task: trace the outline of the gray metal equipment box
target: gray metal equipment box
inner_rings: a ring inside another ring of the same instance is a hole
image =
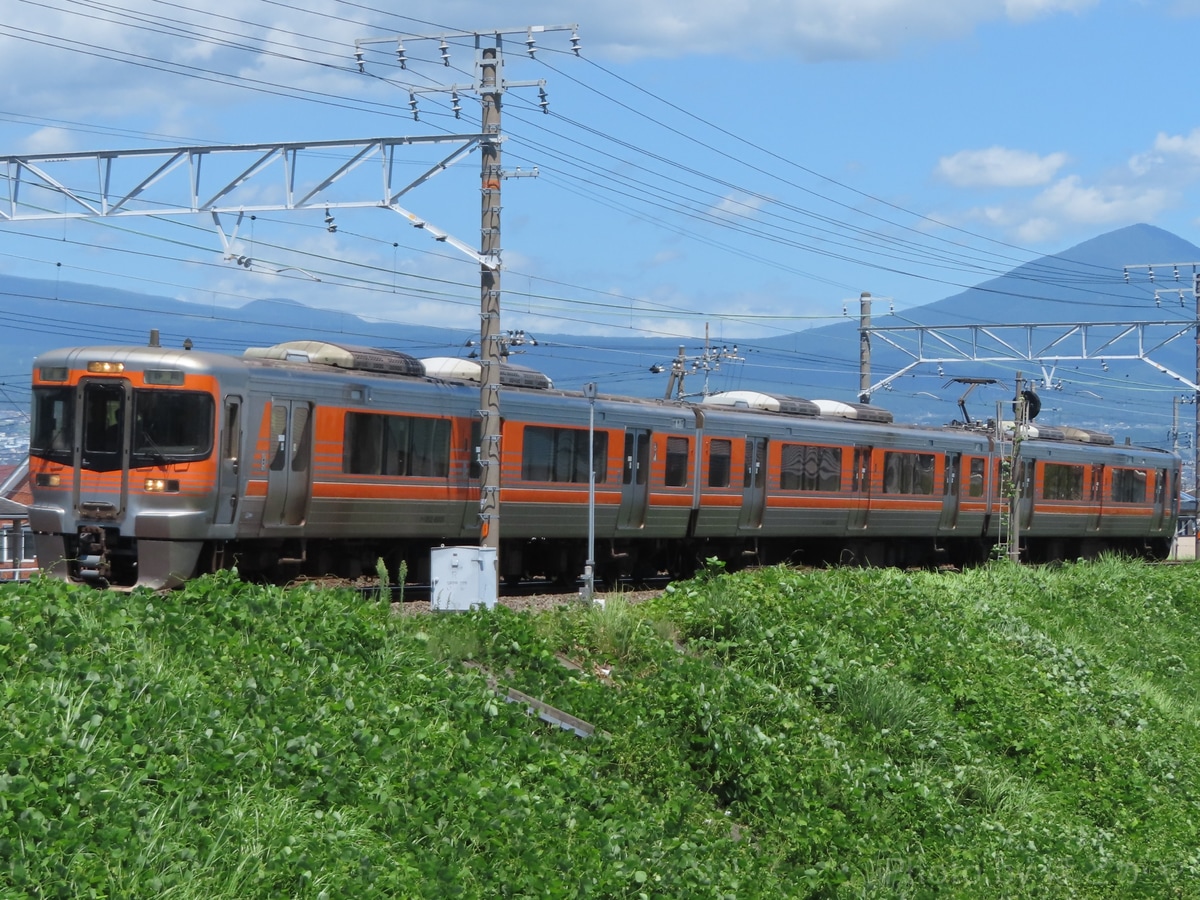
[[[431,609],[442,611],[464,611],[480,604],[489,610],[495,606],[497,595],[497,552],[495,548],[461,546],[457,547],[440,547],[431,549],[431,590],[430,599]]]

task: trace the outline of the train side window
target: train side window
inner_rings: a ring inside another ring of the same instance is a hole
[[[968,491],[968,497],[980,497],[984,495],[985,469],[986,461],[982,458],[974,458],[970,460]]]
[[[731,441],[724,439],[712,439],[709,444],[709,463],[708,486],[721,488],[730,486],[731,458]]]
[[[451,424],[449,419],[350,412],[345,416],[343,450],[343,472],[347,474],[434,477],[445,478],[449,472]]]
[[[444,478],[449,474],[450,421],[445,419],[413,418],[410,423],[410,433],[411,437],[408,474],[416,476]]]
[[[791,491],[839,491],[841,487],[842,448],[791,444],[783,444],[781,450],[780,489]]]
[[[1059,500],[1076,501],[1084,499],[1084,467],[1080,465],[1075,465],[1052,463],[1043,463],[1043,483],[1042,498],[1052,500]]]
[[[529,481],[544,481],[564,483],[588,483],[588,430],[535,426],[525,427],[522,457],[522,479]],[[593,433],[592,455],[596,469],[595,483],[604,483],[607,474],[608,434],[605,430]]]
[[[690,453],[690,440],[686,437],[667,437],[666,442],[666,461],[665,486],[687,486],[688,460]]]
[[[934,486],[935,456],[931,454],[892,451],[884,454],[884,478],[883,489],[884,493],[892,493],[932,495]]]
[[[1145,503],[1147,490],[1147,475],[1146,471],[1141,469],[1114,468],[1112,471],[1111,498],[1114,502],[1139,503]]]

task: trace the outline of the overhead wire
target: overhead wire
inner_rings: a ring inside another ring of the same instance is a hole
[[[259,88],[255,88],[253,89],[260,90],[260,88]],[[661,101],[661,98],[659,98],[657,99]],[[320,102],[325,102],[323,101],[317,101]],[[620,77],[618,76],[617,76],[618,78]],[[802,168],[804,167],[799,167]],[[607,71],[606,69],[605,71]]]

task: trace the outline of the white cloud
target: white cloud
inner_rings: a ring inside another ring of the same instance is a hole
[[[55,127],[45,127],[37,130],[30,134],[23,142],[20,152],[32,155],[42,155],[52,153],[66,153],[71,152],[75,149],[76,141],[75,135],[68,130]]]
[[[1043,156],[1025,151],[994,146],[983,150],[965,150],[939,160],[936,170],[938,175],[956,187],[1028,187],[1048,183],[1069,159],[1065,153],[1058,152]]]
[[[754,215],[765,203],[764,198],[743,193],[725,195],[722,199],[708,209],[708,213],[712,216],[723,219],[743,219]]]
[[[1022,22],[1061,12],[1077,13],[1097,4],[1097,0],[1006,0],[1005,9],[1008,16],[1011,20]]]
[[[949,214],[942,216],[943,221],[969,221],[980,222],[1009,234],[1012,239],[1028,246],[1043,244],[1059,239],[1065,234],[1099,230],[1139,222],[1153,221],[1177,201],[1177,195],[1169,189],[1117,183],[1087,184],[1076,174],[1060,179],[1028,201],[977,207],[960,216]]]
[[[1107,224],[1122,221],[1144,221],[1153,218],[1170,204],[1171,195],[1168,190],[1155,188],[1147,189],[1124,185],[1084,186],[1079,177],[1074,175],[1062,179],[1043,192],[1034,202],[1034,207],[1055,214],[1059,218],[1081,223]]]
[[[1157,134],[1152,149],[1132,156],[1128,164],[1130,170],[1137,176],[1150,175],[1156,170],[1169,166],[1173,162],[1182,162],[1186,164],[1200,163],[1200,127],[1185,135],[1171,135],[1161,132]]]

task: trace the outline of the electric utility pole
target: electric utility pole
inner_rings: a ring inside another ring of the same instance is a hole
[[[871,293],[863,291],[860,296],[860,374],[859,403],[869,403],[871,394],[870,372],[871,368],[871,348],[870,341],[871,319]]]
[[[406,85],[414,118],[418,118],[417,94],[449,93],[455,115],[460,116],[459,92],[474,92],[481,103],[481,133],[480,346],[480,444],[478,451],[480,466],[480,547],[499,551],[500,539],[501,439],[500,403],[502,343],[505,338],[501,331],[501,183],[504,178],[532,173],[506,173],[502,167],[502,97],[507,88],[538,87],[542,112],[548,112],[544,80],[517,82],[503,80],[505,35],[524,35],[524,50],[532,59],[537,49],[535,35],[553,31],[571,31],[571,50],[578,56],[580,47],[576,24],[419,35],[403,34],[381,39],[361,39],[356,42],[355,57],[361,69],[365,67],[364,44],[394,43],[399,67],[407,70],[408,61],[405,44],[437,39],[443,65],[450,66],[450,40],[471,39],[475,47],[475,67],[473,83],[425,87]]]

